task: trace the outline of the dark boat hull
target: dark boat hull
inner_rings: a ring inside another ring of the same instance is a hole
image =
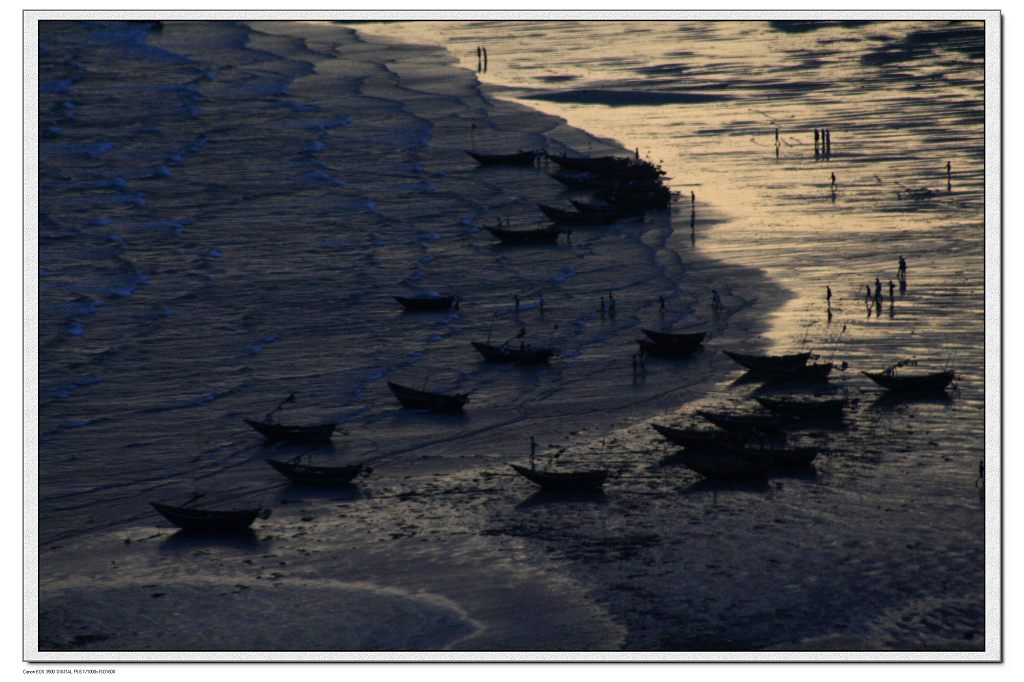
[[[749,355],[723,350],[724,354],[742,366],[752,371],[759,372],[786,371],[793,371],[805,367],[810,357],[810,352],[776,356],[767,356]]]
[[[700,340],[685,343],[663,344],[644,339],[637,339],[636,341],[642,351],[647,354],[654,356],[667,357],[686,357],[692,354],[700,348]]]
[[[768,475],[769,465],[765,462],[756,462],[734,454],[707,453],[684,450],[673,457],[673,461],[680,462],[690,469],[707,478],[734,480],[752,480],[763,479]]]
[[[730,431],[751,431],[755,430],[770,431],[777,431],[785,425],[786,420],[775,414],[737,414],[719,413],[707,411],[698,411],[697,414],[718,427]]]
[[[609,213],[582,213],[562,210],[543,204],[538,204],[539,209],[553,222],[560,225],[579,227],[604,226],[615,222],[615,216]]]
[[[602,488],[608,474],[607,470],[597,470],[581,472],[554,473],[550,472],[543,472],[516,465],[510,465],[515,471],[535,484],[547,490],[570,491],[578,491],[597,490]]]
[[[880,386],[892,392],[907,393],[941,392],[953,381],[955,375],[953,371],[946,371],[930,374],[913,376],[890,374],[882,372],[865,372],[863,374]]]
[[[394,296],[395,300],[399,302],[407,311],[439,311],[448,309],[454,304],[454,296],[428,297],[408,297]]]
[[[661,435],[670,442],[683,447],[697,449],[737,444],[745,439],[733,432],[725,431],[686,429],[681,429],[655,424],[650,425]]]
[[[476,160],[480,165],[489,166],[497,166],[501,165],[510,166],[531,166],[535,165],[536,157],[536,152],[529,151],[507,154],[485,154],[469,151],[467,149],[466,153]]]
[[[695,347],[701,344],[705,338],[708,332],[682,333],[673,333],[663,332],[647,329],[640,329],[651,341],[660,344],[665,345],[689,347]]]
[[[210,532],[239,531],[248,528],[261,512],[261,508],[229,511],[219,511],[203,510],[174,506],[151,502],[152,506],[170,522],[182,528],[195,531]]]
[[[364,470],[363,464],[339,467],[313,466],[267,459],[266,462],[276,470],[294,482],[312,485],[348,485]]]
[[[558,237],[561,233],[561,229],[556,227],[546,228],[534,230],[508,230],[500,228],[490,227],[486,227],[487,231],[489,232],[503,244],[513,244],[517,245],[526,244],[552,244],[557,243]]]
[[[546,364],[558,352],[554,349],[546,348],[521,350],[509,348],[503,349],[501,347],[473,341],[472,345],[487,361],[497,363],[511,363],[529,365]]]
[[[403,406],[412,409],[425,409],[444,412],[460,412],[469,398],[468,394],[455,394],[449,395],[418,390],[399,385],[388,381],[388,387]]]
[[[318,443],[330,441],[337,426],[336,423],[308,426],[288,426],[274,423],[262,422],[247,419],[243,420],[270,441],[282,441],[300,443]]]
[[[754,399],[764,407],[775,413],[800,418],[841,418],[846,404],[846,399],[842,398],[814,401],[806,400],[779,399],[759,396]]]

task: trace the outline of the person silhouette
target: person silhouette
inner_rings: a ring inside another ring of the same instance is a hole
[[[837,185],[836,181],[836,177],[834,172],[832,172],[831,175],[831,187],[834,191],[835,190]]]

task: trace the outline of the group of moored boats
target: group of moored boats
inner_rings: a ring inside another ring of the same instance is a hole
[[[573,208],[569,210],[538,203],[538,208],[551,224],[532,229],[512,229],[510,225],[499,222],[493,226],[485,226],[486,230],[503,244],[552,244],[557,242],[559,235],[574,228],[606,226],[622,220],[642,219],[646,209],[665,209],[676,196],[663,183],[664,171],[657,165],[639,158],[609,156],[581,157],[527,151],[499,154],[489,154],[467,151],[470,156],[483,166],[533,166],[540,158],[554,161],[561,168],[552,177],[570,189],[586,191],[594,195],[591,201],[570,200]]]
[[[682,449],[662,460],[663,464],[680,463],[706,479],[762,480],[776,473],[806,470],[825,449],[819,446],[794,445],[789,442],[789,435],[810,429],[818,432],[840,428],[847,408],[858,403],[856,399],[824,393],[753,397],[757,407],[752,410],[699,410],[694,413],[713,428],[678,427],[652,423],[652,428],[667,441]],[[755,379],[776,384],[780,381],[818,384],[826,381],[834,363],[809,363],[813,356],[809,351],[786,355],[751,355],[725,351],[726,355],[748,370]],[[861,372],[891,394],[906,396],[942,394],[956,376],[952,370],[921,372],[897,371],[917,362],[902,361],[878,372]],[[606,469],[554,472],[512,465],[514,470],[543,488],[551,490],[594,490],[602,487],[610,472]]]

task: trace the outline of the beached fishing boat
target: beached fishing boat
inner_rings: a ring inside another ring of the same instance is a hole
[[[609,213],[599,213],[595,212],[587,213],[583,213],[563,210],[543,204],[538,203],[539,209],[553,222],[560,225],[586,227],[607,225],[613,223],[616,219],[614,215]]]
[[[786,371],[799,369],[806,365],[812,353],[807,352],[785,355],[752,355],[722,350],[725,355],[747,369],[758,372],[767,371]]]
[[[667,345],[692,347],[701,344],[708,332],[677,333],[663,332],[643,328],[640,330],[654,342],[660,344]]]
[[[847,399],[843,397],[822,399],[810,397],[776,397],[758,396],[754,399],[764,407],[775,413],[800,418],[840,418],[847,403]]]
[[[607,470],[594,470],[575,472],[555,472],[543,471],[512,464],[511,468],[521,475],[542,488],[549,490],[570,491],[570,490],[579,491],[596,490],[602,488],[609,473]]]
[[[415,389],[407,387],[391,382],[387,382],[388,387],[403,406],[412,409],[424,409],[443,412],[457,412],[462,411],[465,404],[469,398],[469,394],[446,394]]]
[[[499,227],[485,226],[488,231],[503,244],[530,244],[557,243],[558,236],[563,231],[559,227],[553,226],[536,229],[518,230],[507,229]]]
[[[898,374],[893,371],[884,370],[880,372],[871,372],[863,371],[862,373],[877,384],[890,391],[900,393],[918,393],[941,392],[954,380],[955,373],[950,370],[922,374],[910,373],[902,373]]]
[[[346,485],[350,483],[358,476],[368,470],[364,465],[360,464],[345,466],[321,466],[299,463],[295,461],[283,461],[268,459],[264,460],[277,471],[291,480],[298,483],[313,485]]]
[[[563,155],[549,155],[550,159],[564,169],[569,171],[588,172],[618,178],[656,180],[665,174],[661,168],[649,162],[638,159],[608,156],[596,157],[571,157]]]
[[[337,422],[314,425],[286,425],[274,422],[245,419],[242,420],[270,441],[282,441],[300,443],[316,443],[329,441],[337,427]]]
[[[642,217],[644,212],[642,207],[633,206],[622,204],[596,204],[570,199],[570,201],[577,210],[582,213],[606,214],[620,219],[636,217]]]
[[[204,510],[187,507],[180,507],[154,502],[150,502],[152,506],[170,522],[182,528],[197,531],[213,532],[236,531],[248,528],[258,516],[267,519],[270,515],[270,509],[264,510],[258,507],[238,510],[224,511]]]
[[[413,297],[393,296],[392,297],[397,301],[408,311],[437,311],[449,309],[455,301],[456,296],[420,295]]]
[[[517,348],[510,345],[495,346],[487,343],[472,341],[472,345],[488,362],[503,363],[512,363],[528,365],[545,364],[558,353],[557,349],[549,348],[533,348],[528,346]]]
[[[766,464],[769,469],[783,469],[805,467],[811,464],[821,451],[819,447],[772,447],[730,446],[726,445],[718,451],[738,456],[753,462]]]
[[[786,424],[786,420],[782,415],[771,413],[740,413],[718,412],[699,410],[698,415],[720,428],[732,431],[777,431]]]
[[[651,426],[666,439],[674,444],[689,448],[698,449],[721,446],[727,444],[739,444],[748,440],[745,436],[735,431],[699,429],[683,429],[652,423]]]
[[[687,357],[699,349],[703,337],[686,342],[681,342],[668,344],[664,343],[659,343],[645,339],[637,339],[636,341],[642,351],[647,354],[654,356],[669,357]]]
[[[712,453],[684,450],[672,456],[671,461],[681,463],[688,468],[705,477],[710,478],[743,480],[756,479],[764,479],[768,474],[770,464],[766,461],[755,461],[738,455],[725,452],[721,453]]]
[[[503,154],[485,154],[466,150],[466,153],[476,160],[481,165],[489,166],[500,165],[523,166],[534,166],[537,154],[533,151],[520,151],[515,153]]]

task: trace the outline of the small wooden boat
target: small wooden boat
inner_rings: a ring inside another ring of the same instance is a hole
[[[274,422],[244,419],[244,421],[270,441],[282,441],[300,443],[317,443],[329,441],[337,427],[337,422],[315,425],[303,426],[285,425]]]
[[[270,509],[264,510],[259,507],[239,510],[223,511],[205,510],[168,505],[155,502],[150,502],[152,506],[170,522],[182,528],[197,531],[214,532],[235,531],[247,529],[259,515],[266,519],[270,516]]]
[[[443,412],[457,412],[462,411],[465,404],[469,398],[469,394],[446,394],[419,390],[399,385],[392,382],[387,382],[388,387],[403,406],[412,409],[425,409]]]
[[[516,472],[544,489],[566,491],[572,490],[579,491],[601,489],[608,475],[608,470],[593,470],[577,472],[556,472],[542,471],[512,464],[511,466]]]
[[[861,372],[868,378],[889,391],[901,393],[923,393],[944,391],[947,386],[953,381],[955,374],[952,370],[922,374],[886,372]]]
[[[485,229],[489,232],[503,244],[526,244],[557,243],[558,237],[562,231],[558,226],[551,226],[537,229],[517,230],[507,229],[499,227],[485,226]]]
[[[590,172],[576,171],[566,171],[562,170],[551,174],[551,177],[571,189],[593,190],[608,186],[608,181],[600,176]]]
[[[787,423],[783,416],[772,413],[732,413],[707,411],[699,410],[697,414],[718,427],[730,431],[777,431]]]
[[[677,445],[690,449],[703,449],[728,444],[739,444],[747,440],[744,436],[735,431],[696,429],[681,429],[653,423],[650,425],[660,434],[669,441]]]
[[[315,485],[347,485],[368,468],[361,464],[345,466],[318,466],[299,463],[295,461],[282,461],[268,459],[264,460],[276,470],[293,481],[299,483]]]
[[[764,447],[760,448],[749,446],[742,447],[734,446],[727,446],[721,451],[759,463],[766,463],[769,469],[781,469],[805,467],[811,464],[821,451],[819,447]]]
[[[674,195],[668,188],[658,185],[643,185],[641,186],[624,186],[600,188],[598,193],[601,198],[611,203],[630,206],[654,209],[666,208],[672,202]]]
[[[483,355],[484,359],[490,362],[501,363],[512,363],[528,365],[545,364],[553,357],[558,354],[558,350],[551,348],[533,348],[529,347],[515,348],[509,345],[497,346],[485,343],[472,341],[471,343],[475,349]]]
[[[586,227],[607,225],[615,222],[616,218],[613,214],[592,212],[590,213],[583,213],[563,210],[543,204],[538,204],[539,209],[553,222],[560,225]]]
[[[795,397],[776,398],[763,396],[758,396],[754,399],[764,407],[775,413],[800,418],[840,418],[847,403],[847,398],[830,398],[826,399]]]
[[[437,311],[449,309],[455,301],[456,296],[442,296],[421,295],[413,297],[394,296],[393,298],[397,301],[408,311]]]
[[[570,203],[581,213],[607,214],[620,219],[624,218],[639,217],[643,216],[644,212],[642,207],[633,206],[621,204],[594,204],[576,200],[570,199]]]
[[[696,351],[700,346],[700,340],[692,341],[689,343],[680,343],[666,344],[654,342],[646,339],[637,339],[636,341],[642,351],[647,354],[654,356],[669,357],[687,357]]]
[[[812,353],[807,352],[785,355],[752,355],[722,350],[724,354],[747,369],[758,372],[767,371],[785,371],[798,369],[806,365]]]
[[[681,333],[675,333],[663,332],[642,328],[641,331],[657,344],[693,347],[701,344],[708,332]]]
[[[512,166],[534,166],[537,154],[533,151],[520,151],[515,153],[505,154],[485,154],[466,150],[466,153],[476,160],[480,165],[489,166],[501,165]]]
[[[726,452],[720,453],[712,453],[683,450],[672,457],[672,462],[680,462],[688,468],[705,477],[712,478],[745,480],[766,478],[769,470],[769,463],[765,461],[756,461],[734,454]]]
[[[588,172],[606,176],[612,176],[618,179],[626,178],[655,180],[666,173],[653,163],[633,158],[608,156],[594,157],[571,157],[563,155],[552,155],[548,157],[565,170],[581,172]]]

